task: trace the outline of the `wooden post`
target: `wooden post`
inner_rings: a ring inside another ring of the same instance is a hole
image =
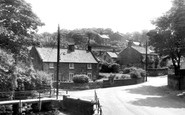
[[[22,103],[20,99],[19,104],[19,114],[22,114]]]
[[[57,84],[56,88],[57,86],[56,99],[58,99],[59,89],[59,81],[58,83],[59,79],[59,68],[60,54],[60,28],[58,24],[58,38],[57,36],[58,41],[57,52]]]
[[[148,45],[147,41],[147,37],[146,40],[146,57],[145,62],[146,60],[145,64],[146,62],[146,68],[145,66],[146,72],[146,82],[147,80],[147,73],[148,69],[147,71],[148,61],[147,48],[148,48],[147,45]]]

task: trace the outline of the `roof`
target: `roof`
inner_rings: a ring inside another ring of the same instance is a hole
[[[101,38],[108,39],[110,39],[108,35],[103,34],[103,35],[98,34]]]
[[[91,52],[84,50],[77,50],[76,48],[74,52],[68,52],[68,49],[60,49],[60,62],[73,63],[98,63],[94,57]],[[38,52],[40,57],[43,61],[44,62],[57,62],[57,49],[55,48],[42,48],[36,47],[36,49]]]
[[[146,48],[145,47],[137,46],[132,46],[132,48],[133,48],[142,54],[146,54]],[[147,53],[152,55],[156,55],[158,54],[154,53],[154,51],[153,51],[149,49],[148,48]]]
[[[114,58],[118,58],[117,54],[113,52],[107,52],[110,57]]]

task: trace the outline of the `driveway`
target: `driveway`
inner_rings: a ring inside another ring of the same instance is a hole
[[[162,76],[160,77],[148,77],[148,82],[143,83],[136,85],[108,88],[96,89],[97,94],[100,101],[101,106],[102,104],[103,115],[184,115],[185,113],[185,101],[182,95],[178,95],[183,91],[174,91],[168,88],[167,85],[167,78],[166,76]],[[94,90],[86,90],[84,91],[77,91],[69,92],[70,96],[73,97],[83,99],[93,100],[94,98]]]

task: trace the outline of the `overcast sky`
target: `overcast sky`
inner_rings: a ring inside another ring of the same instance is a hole
[[[37,14],[37,15],[41,20],[46,25],[39,29],[39,33],[44,32],[56,32],[59,23],[61,29],[69,29],[69,30],[81,28],[110,28],[114,31],[117,31],[122,33],[138,31],[147,30],[154,28],[150,21],[160,16],[170,9],[172,5],[171,0],[25,0],[29,3],[31,3],[33,12]]]

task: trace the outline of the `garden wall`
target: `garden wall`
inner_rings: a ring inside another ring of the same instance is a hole
[[[111,80],[113,81],[109,80],[103,80],[103,86],[104,88],[107,87],[123,86],[136,84],[144,82],[144,78],[139,78],[135,79],[130,79],[116,80]]]
[[[148,70],[147,74],[148,72],[148,76],[154,76],[167,75],[168,73],[168,68],[155,68],[157,69],[153,68],[149,68],[146,70]]]
[[[131,85],[140,83],[144,82],[144,78],[138,78],[136,79],[124,79],[109,81],[111,80],[103,80],[103,82],[92,82],[81,84],[76,84],[72,82],[62,82],[59,84],[59,88],[69,90],[80,90],[91,89],[104,88],[109,87],[122,86]],[[54,83],[54,87],[56,87],[56,83]]]
[[[181,76],[170,75],[169,73],[168,78],[168,87],[172,88],[173,89],[180,90],[184,90],[185,88],[185,76],[184,75],[180,77]]]
[[[89,89],[93,89],[102,88],[103,84],[102,82],[92,82],[81,84],[79,84],[71,82],[60,82],[59,87],[59,88],[63,89],[72,90],[80,90]],[[56,83],[55,81],[54,86],[56,89]]]

